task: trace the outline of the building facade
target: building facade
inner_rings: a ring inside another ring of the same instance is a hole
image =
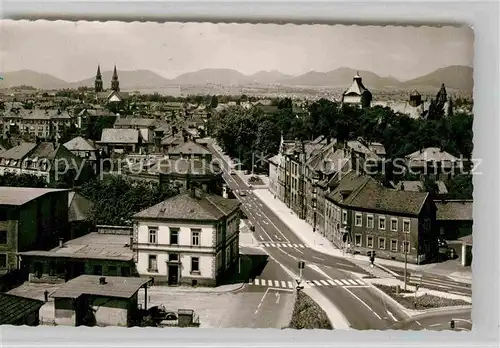
[[[239,235],[240,205],[238,201],[204,193],[194,189],[187,193],[178,195],[134,215],[135,224],[134,231],[134,248],[137,253],[137,269],[140,275],[154,278],[154,283],[164,283],[169,285],[214,286],[227,274],[233,269],[239,258]]]

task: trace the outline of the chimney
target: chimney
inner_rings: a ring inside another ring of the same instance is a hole
[[[106,278],[104,277],[100,277],[99,280],[99,284],[101,285],[105,285],[106,283]]]
[[[59,238],[59,248],[63,248],[64,246],[63,238]]]

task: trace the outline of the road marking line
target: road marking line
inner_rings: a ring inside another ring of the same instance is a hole
[[[392,312],[387,309],[386,310],[386,311],[393,320],[397,322],[398,321],[397,319]]]
[[[282,288],[286,288],[287,286],[286,287],[286,282],[285,281],[281,281],[281,286]]]
[[[266,247],[270,247],[270,244],[266,243],[264,243],[265,248]]]
[[[291,281],[287,281],[288,286],[289,288],[293,288],[293,283]]]
[[[420,322],[418,321],[416,321],[414,322],[420,326],[422,326]]]
[[[336,283],[332,280],[327,280],[327,282],[331,285],[336,285]]]
[[[306,281],[306,285],[307,283],[310,287],[314,287],[316,285],[314,283],[310,281]]]
[[[356,285],[358,284],[354,281],[350,279],[347,279],[348,282],[354,285]]]
[[[269,245],[272,247],[276,247],[276,244],[272,243]]]
[[[313,280],[313,283],[318,286],[321,286],[322,285],[319,281],[315,280]]]
[[[314,256],[312,256],[312,258],[320,261],[326,261],[324,259]]]
[[[348,264],[344,264],[344,263],[337,262],[336,265],[345,267],[349,267],[351,268],[356,267],[356,266]]]
[[[462,321],[468,323],[472,325],[472,321],[471,320],[463,319],[451,319],[455,321],[455,322],[460,321]]]
[[[380,320],[382,320],[382,318],[371,308],[361,299],[351,291],[348,289],[344,287],[345,291],[347,291],[349,293],[358,300],[365,306]]]
[[[358,279],[355,279],[356,282],[361,285],[365,285],[366,284],[362,281]]]
[[[279,281],[278,280],[274,280],[274,285],[275,287],[279,287],[280,285]]]
[[[299,246],[297,244],[293,244],[292,243],[293,247],[297,248]]]
[[[292,247],[292,245],[290,244],[286,244],[287,247]]]
[[[295,291],[290,289],[276,288],[270,287],[268,288],[269,290],[280,291],[292,292]]]
[[[441,323],[438,323],[430,325],[430,327],[434,327],[442,325]]]
[[[350,285],[350,283],[345,280],[341,279],[340,281],[344,284],[346,285]]]
[[[323,285],[327,285],[328,287],[329,283],[328,282],[324,280],[320,280],[320,281]]]
[[[306,247],[302,244],[298,244],[298,247],[300,248],[304,248]]]
[[[273,284],[272,280],[268,280],[268,282],[267,280],[268,286],[272,287],[273,285]]]
[[[340,286],[345,285],[343,283],[336,279],[332,280],[338,285],[342,285]]]
[[[382,270],[387,272],[388,273],[396,277],[399,275],[395,272],[379,264],[377,264],[377,267],[381,268]]]
[[[261,241],[263,240],[263,237],[260,235],[258,235]]]
[[[303,254],[304,254],[302,251],[297,248],[293,249],[296,250],[298,253]]]
[[[367,285],[345,285],[342,287],[347,288],[368,288],[371,286]]]

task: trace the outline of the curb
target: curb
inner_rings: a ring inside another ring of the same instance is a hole
[[[405,307],[397,301],[383,291],[377,287],[372,283],[369,283],[371,288],[373,289],[381,295],[381,297],[388,299],[389,301],[390,302],[398,308],[405,314],[410,318],[415,314],[418,314],[418,312],[407,308]]]
[[[244,283],[238,283],[238,287],[233,288],[228,290],[213,291],[193,290],[192,290],[188,288],[182,290],[173,288],[172,289],[171,291],[167,291],[166,293],[176,294],[185,293],[196,293],[201,294],[199,293],[210,294],[215,294],[228,293],[238,291],[242,289],[246,284]],[[168,287],[163,287],[166,288],[170,288]]]

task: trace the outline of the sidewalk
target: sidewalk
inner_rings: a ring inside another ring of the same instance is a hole
[[[389,266],[403,268],[405,264],[402,262],[378,258],[375,267],[371,268],[368,256],[360,255],[344,254],[342,250],[337,248],[324,237],[318,234],[313,232],[313,228],[306,221],[299,218],[282,202],[276,198],[266,189],[254,189],[253,193],[289,227],[297,236],[301,241],[312,249],[322,253],[347,259],[374,276],[381,278],[393,278],[394,274],[383,266]],[[472,283],[472,273],[466,271],[456,272],[441,269],[434,264],[430,265],[417,265],[408,263],[407,268],[411,271],[422,271],[443,276],[447,276],[458,281]]]
[[[148,294],[163,293],[161,294],[168,293],[173,293],[171,294],[180,293],[223,293],[232,292],[240,289],[246,284],[242,283],[237,283],[235,284],[231,284],[214,287],[198,287],[180,286],[176,287],[162,286],[152,286],[148,288]]]

